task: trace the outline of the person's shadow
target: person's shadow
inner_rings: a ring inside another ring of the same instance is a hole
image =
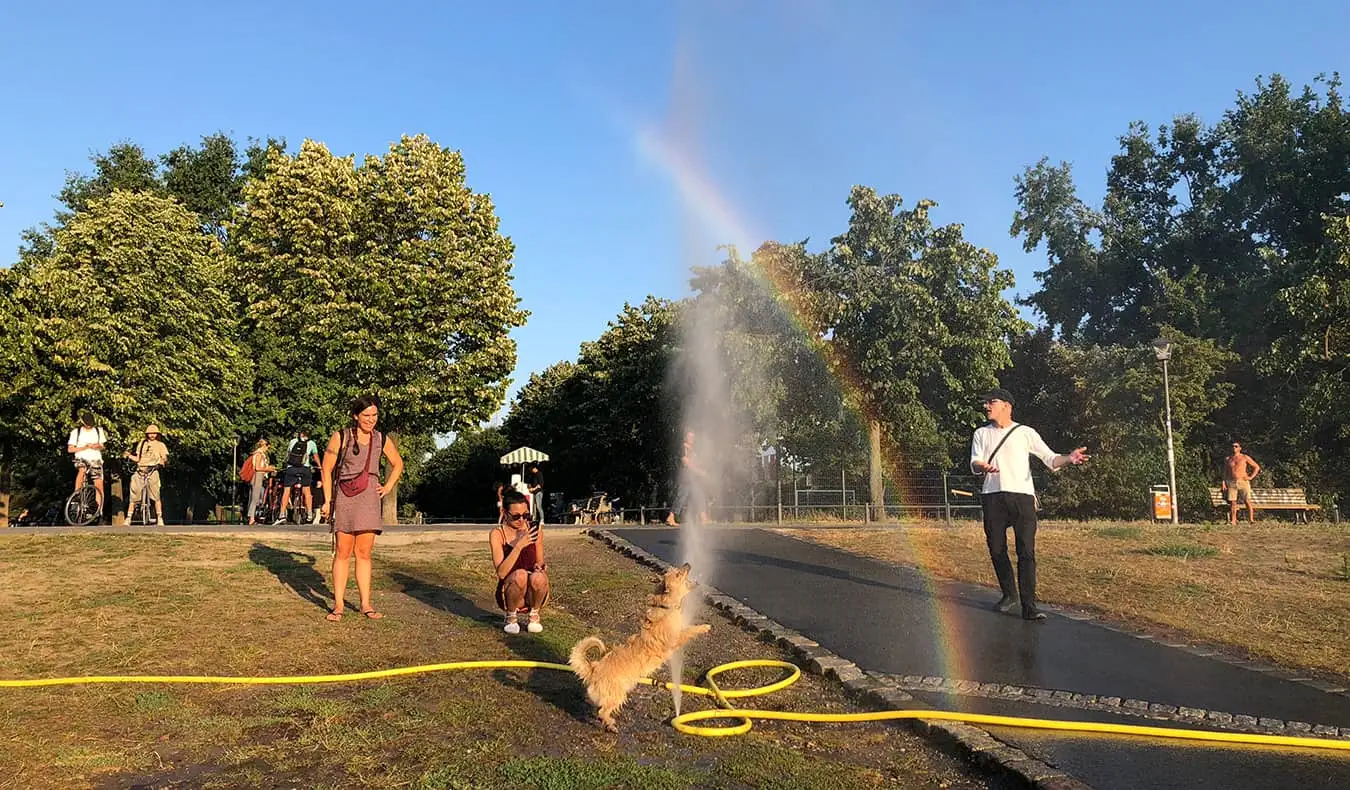
[[[548,640],[525,634],[510,636],[502,632],[503,615],[499,611],[484,609],[473,600],[456,590],[394,570],[390,575],[406,595],[427,605],[453,615],[489,625],[501,636],[506,647],[523,660],[567,665],[567,655],[562,653]],[[520,670],[516,669],[497,669],[492,676],[504,686],[530,692],[579,721],[590,723],[594,721],[592,709],[578,680],[569,672],[547,669]]]
[[[315,567],[316,559],[312,555],[278,549],[262,543],[255,543],[249,550],[249,561],[265,568],[275,575],[280,582],[293,590],[302,598],[327,611],[331,608],[334,597],[321,573]]]

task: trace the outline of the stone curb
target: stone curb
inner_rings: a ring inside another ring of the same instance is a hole
[[[785,627],[713,587],[700,585],[706,601],[743,629],[758,634],[762,641],[772,643],[792,654],[810,672],[838,681],[850,696],[861,703],[887,710],[914,708],[915,701],[891,675],[864,671],[855,664],[834,654],[806,636]],[[1057,769],[997,739],[982,729],[966,724],[926,719],[906,719],[898,722],[947,750],[987,770],[1002,774],[1036,790],[1092,790],[1089,786]],[[661,572],[671,567],[668,563],[606,530],[590,529],[587,534],[634,560]]]

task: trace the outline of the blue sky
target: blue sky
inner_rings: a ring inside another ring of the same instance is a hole
[[[929,3],[828,0],[691,0],[687,2],[355,3],[32,3],[0,10],[0,91],[6,115],[0,134],[0,265],[13,261],[22,229],[50,219],[66,170],[88,171],[90,153],[128,139],[156,155],[210,133],[322,141],[338,154],[382,153],[402,134],[422,133],[465,154],[471,187],[491,194],[515,247],[515,286],[530,323],[515,332],[520,356],[513,391],[534,371],[576,355],[579,343],[597,337],[626,301],[685,293],[687,265],[720,261],[716,244],[810,239],[817,250],[847,224],[845,198],[853,183],[938,202],[936,222],[962,222],[971,241],[994,250],[1017,277],[1016,294],[1028,293],[1045,261],[1009,237],[1015,175],[1044,155],[1073,162],[1083,197],[1096,200],[1118,136],[1137,118],[1155,125],[1188,111],[1212,123],[1258,75],[1282,73],[1297,85],[1321,72],[1350,71],[1350,2],[1310,0],[1284,6],[1243,1],[1115,3],[980,1]]]

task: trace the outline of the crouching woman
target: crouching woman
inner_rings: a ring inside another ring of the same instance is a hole
[[[540,611],[549,597],[549,586],[540,527],[530,521],[531,506],[527,496],[509,488],[502,494],[503,512],[502,522],[491,530],[489,537],[493,562],[498,580],[496,591],[496,603],[505,613],[504,630],[510,634],[520,633],[519,614],[528,613],[527,630],[531,633],[541,633]]]

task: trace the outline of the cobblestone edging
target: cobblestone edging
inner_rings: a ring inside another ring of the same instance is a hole
[[[1069,691],[926,676],[877,673],[906,691],[941,693],[1043,704],[1058,707],[1083,709],[1232,731],[1262,734],[1317,737],[1350,740],[1350,728],[1239,714],[1111,696],[1088,695]]]
[[[1303,673],[1264,662],[1244,660],[1225,653],[1220,649],[1189,644],[1121,624],[1107,622],[1089,613],[1074,609],[1038,601],[1038,605],[1042,610],[1055,613],[1068,619],[1093,623],[1101,628],[1146,641],[1153,642],[1188,653],[1309,687],[1325,693],[1336,694],[1350,698],[1350,688],[1341,683],[1333,683],[1308,677]],[[829,545],[817,543],[791,534],[791,530],[774,528],[773,533],[814,546]],[[833,546],[827,547],[866,560],[885,563],[885,561],[854,550]],[[1269,732],[1263,728],[1251,731],[1264,733]],[[1299,730],[1290,730],[1289,734],[1297,734]],[[1343,729],[1338,737],[1345,737]],[[1194,718],[1185,720],[1194,724]],[[900,566],[913,569],[909,564]]]
[[[707,602],[743,629],[758,633],[763,641],[771,642],[796,656],[808,671],[836,680],[854,697],[868,704],[886,709],[905,709],[913,707],[914,698],[903,689],[895,676],[874,672],[866,672],[799,633],[787,628],[714,588],[701,584]],[[1089,786],[1049,765],[995,738],[980,728],[960,723],[923,719],[906,719],[900,723],[984,768],[1000,772],[1036,790],[1092,790]],[[647,566],[663,571],[671,566],[665,561],[605,530],[591,529],[585,533]]]

